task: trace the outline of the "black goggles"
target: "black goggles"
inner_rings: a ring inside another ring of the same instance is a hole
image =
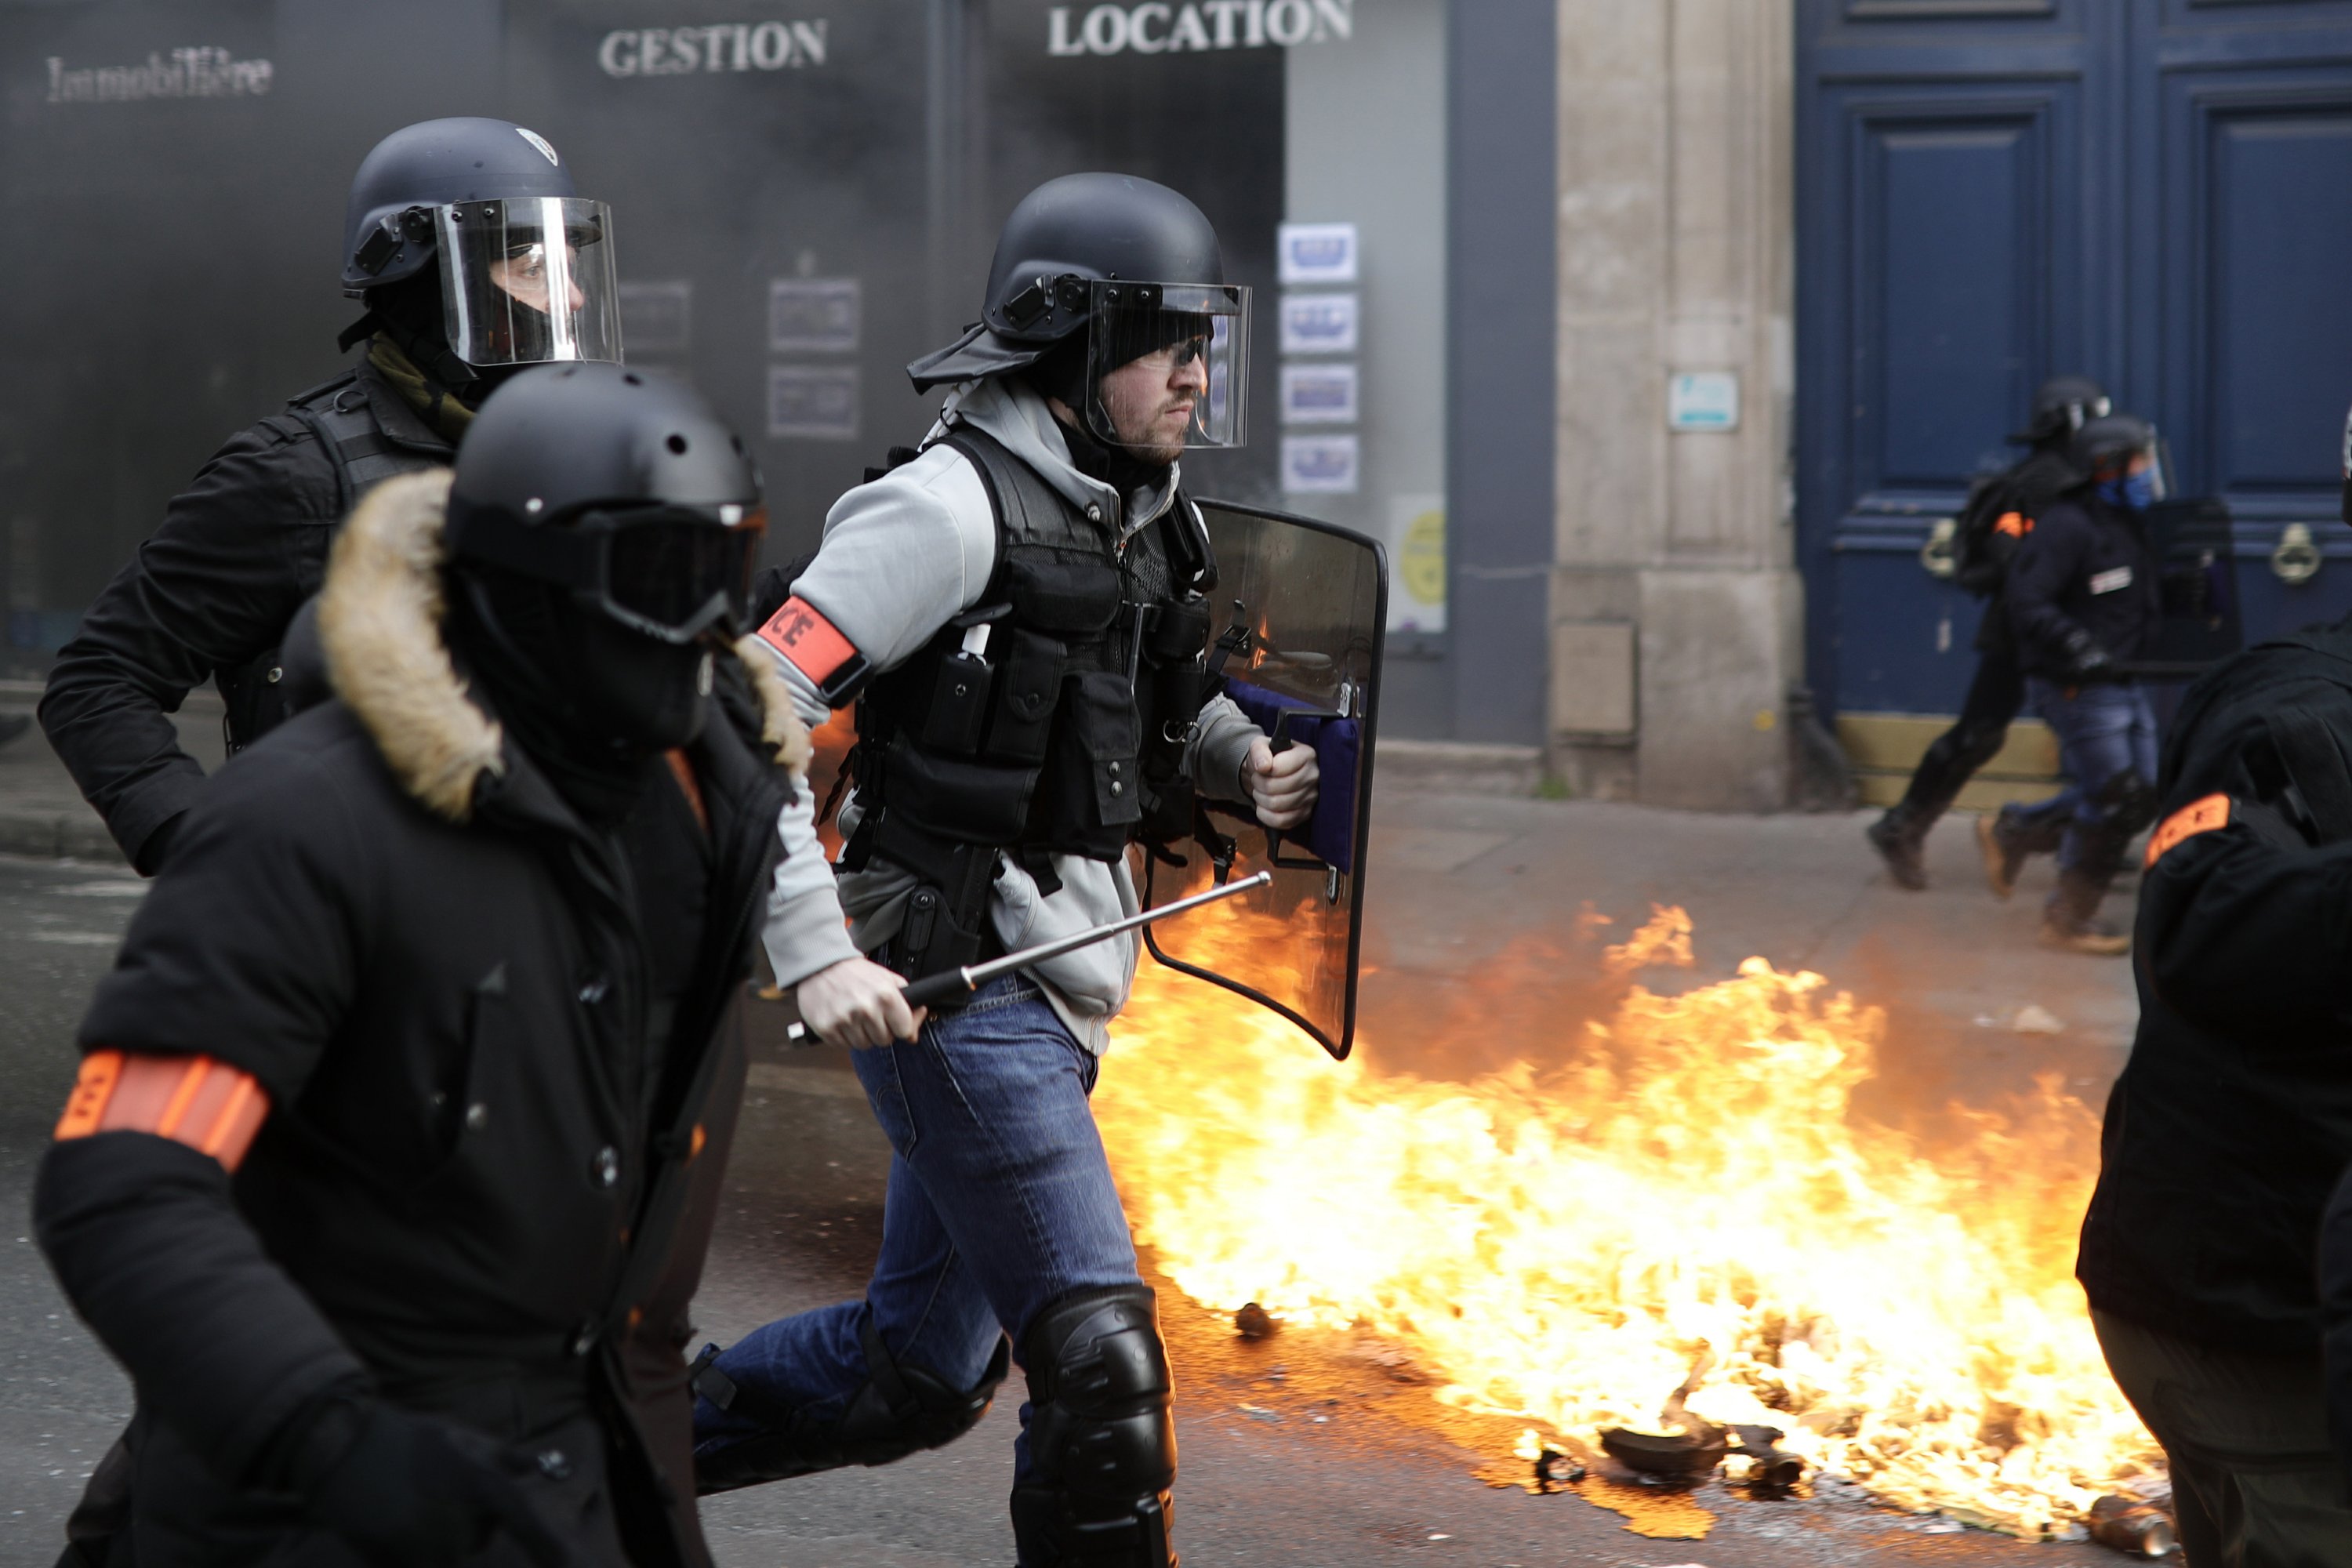
[[[522,524],[505,518],[467,530],[460,551],[572,591],[573,596],[635,631],[675,645],[693,642],[715,627],[740,633],[747,617],[750,585],[765,528],[765,512],[755,506],[730,504],[709,507],[660,505],[611,510],[591,509],[556,524]]]

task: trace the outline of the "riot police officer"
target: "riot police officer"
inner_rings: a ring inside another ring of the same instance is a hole
[[[488,399],[456,467],[380,485],[342,531],[320,595],[320,635],[340,699],[299,714],[205,788],[82,1024],[83,1066],[35,1194],[40,1242],[71,1300],[131,1374],[141,1403],[131,1542],[149,1563],[460,1562],[502,1534],[541,1564],[708,1564],[691,1500],[685,1314],[699,1272],[747,1064],[736,1009],[781,848],[777,826],[807,740],[772,670],[730,650],[762,525],[758,477],[740,443],[693,393],[605,364],[539,368]]]
[[[1999,752],[2025,699],[2025,683],[2002,592],[2009,563],[2042,512],[2084,477],[2074,464],[2073,440],[2084,421],[2109,414],[2109,398],[2097,382],[2082,375],[2062,375],[2046,380],[2036,392],[2028,427],[2009,438],[2030,448],[2026,456],[2010,468],[1972,486],[1955,531],[1955,577],[1961,587],[1986,603],[1975,637],[1978,665],[1956,723],[1927,746],[1903,797],[1865,831],[1899,887],[1918,891],[1927,886],[1922,850],[1927,834],[1952,804],[1970,777]]]
[[[1005,1336],[1029,1383],[1011,1508],[1021,1563],[1168,1568],[1175,1455],[1167,1355],[1087,1100],[1138,956],[1132,939],[1099,944],[991,984],[958,1011],[919,1019],[898,995],[902,980],[1064,935],[1135,910],[1127,847],[1191,832],[1194,790],[1240,803],[1277,829],[1307,818],[1318,773],[1307,747],[1274,753],[1265,735],[1202,678],[1214,568],[1202,516],[1183,493],[1179,460],[1188,447],[1235,444],[1242,433],[1247,293],[1225,282],[1216,233],[1192,201],[1148,180],[1096,173],[1050,181],[1022,200],[1003,227],[979,327],[909,368],[919,389],[954,388],[920,452],[835,504],[820,550],[764,630],[807,719],[856,700],[858,734],[839,885],[788,868],[771,928],[809,953],[829,940],[844,958],[798,985],[801,1009],[821,1033],[858,1046],[855,1064],[893,1149],[881,1255],[865,1300],[776,1321],[703,1360],[697,1375],[698,1482],[712,1491],[851,1463],[877,1464],[947,1441],[976,1422],[1006,1369]]]
[[[50,742],[133,866],[152,875],[163,862],[203,776],[168,719],[191,689],[210,679],[222,692],[230,749],[246,747],[287,716],[279,647],[299,608],[320,586],[333,530],[373,485],[393,475],[446,463],[485,395],[517,367],[545,361],[619,359],[609,215],[601,203],[581,199],[556,150],[536,132],[502,121],[466,118],[422,121],[389,135],[363,159],[351,188],[341,283],[368,309],[341,341],[358,353],[351,368],[230,439],[169,504],[161,525],[88,610],[75,637],[59,650],[38,710]]]
[[[2147,513],[2165,491],[2160,447],[2151,426],[2129,415],[2112,415],[2087,422],[2075,439],[2075,458],[2087,478],[2044,514],[2020,548],[2009,570],[2008,601],[2032,700],[2057,738],[2073,792],[2069,821],[2058,847],[2059,879],[2046,903],[2041,936],[2045,944],[2090,954],[2122,955],[2130,937],[2095,918],[2132,838],[2154,819],[2157,760],[2156,720],[2147,691],[2127,671],[2130,661],[2145,657],[2163,615],[2165,585],[2147,535]],[[2005,806],[1984,830],[1996,889],[2011,883],[2037,835],[2031,809]]]

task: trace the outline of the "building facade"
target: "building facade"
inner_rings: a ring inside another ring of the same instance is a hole
[[[1966,686],[1977,607],[1943,577],[1940,531],[2047,374],[2085,371],[2166,431],[2184,489],[2227,503],[2246,626],[2255,634],[2352,608],[2352,533],[2335,519],[2340,422],[2352,393],[2352,0],[416,0],[369,8],[328,0],[0,0],[0,328],[17,372],[0,390],[0,575],[12,671],[33,676],[217,441],[337,368],[333,336],[358,310],[333,289],[345,182],[376,137],[428,114],[492,113],[534,126],[614,207],[631,362],[690,376],[761,446],[779,560],[810,548],[829,502],[926,420],[901,367],[973,318],[994,227],[1020,193],[1054,174],[1121,168],[1186,189],[1220,226],[1233,278],[1256,290],[1250,445],[1186,465],[1198,492],[1324,516],[1381,539],[1393,572],[1383,732],[1463,773],[1548,773],[1570,794],[1715,809],[1777,809],[1796,789],[1810,712],[1885,782]]]

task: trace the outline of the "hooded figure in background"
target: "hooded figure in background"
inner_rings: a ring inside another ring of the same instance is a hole
[[[375,485],[396,475],[447,464],[484,398],[505,378],[529,363],[620,359],[608,211],[576,194],[571,171],[543,137],[504,121],[466,118],[422,121],[389,135],[360,164],[349,199],[341,282],[368,310],[341,338],[354,363],[228,441],[171,502],[158,528],[91,605],[55,661],[37,711],[51,744],[134,868],[151,876],[163,864],[205,775],[180,746],[170,715],[195,686],[213,680],[226,703],[230,753],[257,741],[290,712],[282,650],[296,613],[320,587],[335,529]]]
[[[1050,181],[1020,202],[1002,231],[980,326],[909,368],[919,388],[952,387],[922,447],[833,508],[821,548],[761,631],[807,721],[855,702],[858,727],[838,885],[821,864],[787,866],[769,932],[779,973],[820,1035],[848,1045],[893,1150],[881,1255],[865,1299],[773,1322],[697,1363],[698,1481],[711,1492],[850,1464],[879,1464],[950,1440],[979,1420],[1013,1356],[1028,1379],[1010,1505],[1023,1567],[1172,1568],[1173,1404],[1165,1350],[1088,1104],[1111,1018],[1126,1002],[1139,947],[1133,938],[1099,943],[989,984],[958,1009],[923,1019],[900,996],[903,983],[1135,913],[1128,848],[1192,833],[1195,793],[1234,802],[1275,829],[1307,819],[1319,767],[1309,746],[1283,752],[1213,683],[1203,661],[1214,573],[1205,524],[1181,487],[1183,452],[1241,438],[1248,291],[1225,282],[1216,232],[1191,200],[1150,181],[1099,173]]]
[[[2165,611],[2168,584],[2149,539],[2148,510],[2167,493],[2161,446],[2153,426],[2129,415],[2112,415],[2085,424],[2074,441],[2075,462],[2086,477],[2040,518],[2007,568],[2007,604],[2033,706],[2056,736],[2071,789],[2056,800],[2024,808],[2012,804],[1979,822],[1981,846],[1994,890],[2007,896],[2028,853],[2048,847],[2053,816],[2063,816],[2057,883],[2045,904],[2040,936],[2044,944],[2085,954],[2118,956],[2129,952],[2130,937],[2096,916],[2132,839],[2155,819],[2158,758],[2156,719],[2147,689],[2129,669],[2148,655]]]
[[[2043,512],[2083,479],[2073,451],[2075,436],[2086,420],[2108,415],[2110,399],[2097,382],[2081,375],[2061,375],[2048,380],[2037,390],[2028,426],[2009,438],[2029,450],[2011,467],[1974,483],[1955,530],[1955,578],[1964,590],[1986,602],[1975,638],[1978,663],[1956,723],[1927,746],[1902,799],[1865,830],[1898,887],[1916,891],[1927,886],[1922,848],[1927,833],[1957,799],[1970,778],[2000,752],[2025,700],[2025,680],[2002,593],[2010,563]],[[2053,817],[2045,847],[2053,849],[2063,817]]]
[[[455,469],[388,480],[365,500],[337,542],[318,616],[334,700],[299,713],[208,784],[80,1028],[84,1065],[37,1183],[38,1238],[69,1299],[132,1376],[140,1404],[127,1522],[111,1549],[145,1565],[518,1563],[698,1567],[709,1562],[691,1502],[691,1427],[682,1350],[747,1066],[736,1004],[750,971],[808,742],[764,653],[747,664],[731,647],[763,522],[758,477],[740,441],[690,391],[605,364],[528,372],[488,400]],[[823,860],[805,828],[792,851]]]

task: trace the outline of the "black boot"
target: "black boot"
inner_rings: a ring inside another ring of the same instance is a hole
[[[1866,838],[1883,858],[1896,886],[1911,890],[1923,890],[1927,884],[1921,850],[1927,827],[1932,825],[1932,817],[1923,822],[1903,803],[1891,808],[1865,830]]]
[[[1979,816],[1976,823],[1976,834],[1990,888],[1996,897],[2006,901],[2013,893],[2018,876],[2030,850],[2004,809]]]
[[[2130,952],[2130,934],[2095,917],[2113,876],[2111,870],[2103,875],[2095,869],[2068,868],[2061,870],[2058,886],[2046,906],[2039,940],[2047,946],[2094,956],[2123,956]]]

